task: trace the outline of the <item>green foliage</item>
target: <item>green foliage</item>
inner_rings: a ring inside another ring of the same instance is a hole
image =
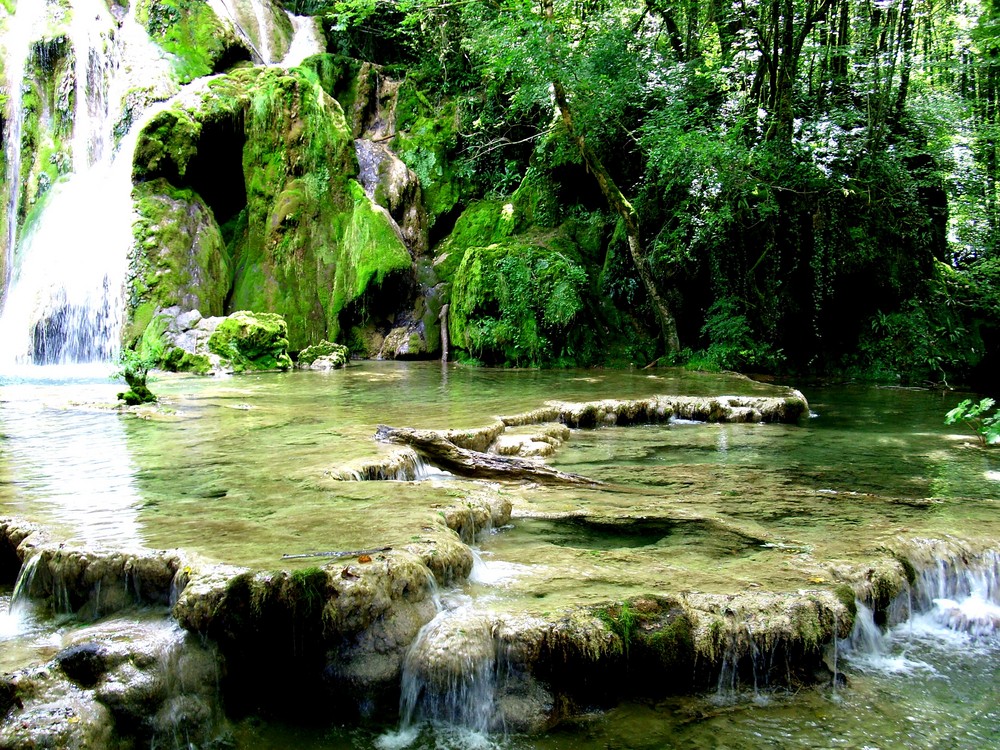
[[[742,314],[739,301],[732,297],[723,297],[712,304],[708,311],[702,333],[710,342],[701,362],[701,369],[711,369],[740,370],[746,368],[761,368],[772,370],[781,362],[781,352],[773,350],[768,344],[755,341],[747,318]]]
[[[129,406],[134,406],[157,401],[156,397],[147,386],[148,373],[155,363],[149,358],[141,355],[134,350],[125,348],[121,351],[117,360],[117,369],[112,377],[117,380],[123,380],[129,386],[129,390],[117,394],[117,398]]]
[[[988,414],[994,408],[995,402],[993,398],[983,398],[976,404],[970,399],[964,400],[946,414],[945,424],[951,425],[961,423],[966,425],[978,438],[982,446],[1000,443],[1000,411]]]
[[[578,327],[573,325],[584,308],[587,283],[587,274],[574,258],[571,247],[550,238],[549,244],[527,244],[527,238],[468,249],[454,277],[449,326],[454,345],[465,349],[476,358],[487,363],[517,366],[534,366],[572,361],[577,353],[576,345],[581,344]]]

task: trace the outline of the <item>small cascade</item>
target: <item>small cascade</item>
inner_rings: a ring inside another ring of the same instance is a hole
[[[989,551],[980,556],[971,558],[960,556],[938,559],[934,565],[919,570],[913,588],[911,617],[925,625],[932,623],[949,630],[966,633],[974,637],[987,637],[995,635],[1000,626],[1000,553]]]
[[[325,51],[325,43],[316,18],[312,16],[299,16],[289,13],[289,17],[292,23],[293,35],[288,51],[280,63],[281,67],[290,68],[300,65],[307,58]]]
[[[265,8],[263,0],[251,0],[254,16],[257,24],[258,34],[258,50],[264,64],[271,64],[275,62],[272,51],[271,36],[271,26],[266,17],[267,12],[271,8]]]
[[[856,600],[857,611],[852,632],[844,644],[844,651],[849,654],[865,654],[882,656],[889,652],[890,641],[886,633],[882,631],[876,623],[874,611],[863,602]]]
[[[460,728],[478,734],[485,734],[495,729],[498,661],[497,648],[489,620],[466,607],[445,609],[421,629],[404,661],[400,709],[401,719],[401,734],[408,735],[422,723],[448,728]]]
[[[722,656],[714,701],[720,704],[732,703],[740,694],[742,689],[752,686],[754,700],[761,700],[761,692],[770,686],[770,666],[764,652],[757,643],[750,624],[746,623],[746,639],[735,633],[731,635]]]
[[[11,598],[10,608],[12,614],[27,608],[36,575],[43,556],[35,553],[23,563],[16,580]]]
[[[851,637],[839,644],[847,660],[855,667],[885,673],[907,673],[931,667],[910,653],[918,643],[922,648],[966,650],[978,642],[993,642],[1000,627],[1000,556],[994,550],[978,555],[959,554],[941,556],[917,570],[913,586],[900,594],[888,607],[890,627],[884,630],[877,625],[874,612],[863,602],[857,602],[857,614]]]
[[[523,566],[510,562],[485,559],[481,551],[473,547],[471,550],[473,558],[473,565],[468,579],[469,583],[484,586],[496,586],[514,579],[524,570]]]
[[[418,481],[447,479],[454,478],[451,473],[427,463],[424,458],[409,448],[394,451],[379,458],[361,460],[329,471],[330,477],[343,481]]]
[[[163,688],[163,698],[158,711],[150,720],[152,740],[151,747],[187,748],[214,744],[220,729],[225,725],[220,686],[220,658],[214,646],[207,642],[197,642],[194,636],[188,634],[173,622],[166,630],[170,637],[164,640],[157,654],[157,673]]]

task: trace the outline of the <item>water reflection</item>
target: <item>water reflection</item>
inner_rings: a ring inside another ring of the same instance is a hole
[[[2,460],[4,480],[0,487],[0,503],[30,518],[48,523],[66,532],[67,538],[89,544],[104,542],[127,546],[141,543],[138,509],[140,502],[135,483],[135,467],[131,461],[121,418],[116,412],[96,405],[114,403],[117,386],[109,380],[107,366],[80,368],[23,368],[7,372],[0,384],[0,432],[3,436]]]

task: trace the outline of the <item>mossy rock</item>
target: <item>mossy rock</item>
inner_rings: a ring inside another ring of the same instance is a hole
[[[380,287],[390,274],[412,275],[414,261],[386,210],[370,201],[359,183],[351,179],[348,192],[353,199],[353,208],[340,240],[332,295],[329,302],[328,318],[331,322],[331,338],[339,332],[339,314],[350,304],[361,298],[373,287]]]
[[[490,364],[527,365],[558,364],[574,354],[574,324],[583,312],[588,291],[587,274],[579,262],[574,245],[556,236],[530,238],[520,237],[483,247],[469,247],[454,277],[449,318],[449,333],[454,346],[462,348],[476,358]]]
[[[458,145],[458,125],[455,103],[445,102],[435,108],[412,82],[407,80],[400,86],[396,111],[398,132],[392,143],[392,150],[419,177],[424,203],[431,227],[440,216],[450,213],[460,201],[464,192],[463,182],[456,167],[455,151]]]
[[[232,281],[232,273],[223,237],[211,211],[198,194],[189,189],[177,189],[163,178],[137,184],[133,191],[133,202],[138,217],[132,227],[136,242],[130,262],[129,289],[130,304],[135,308],[146,302],[158,308],[178,306],[184,309],[197,309],[209,316],[224,315],[224,306]]]
[[[235,371],[289,369],[292,365],[288,352],[287,326],[282,316],[271,313],[255,313],[247,311],[239,311],[229,316],[218,325],[208,342],[209,350],[231,363]]]
[[[296,365],[301,369],[329,369],[346,367],[349,357],[349,351],[347,346],[326,341],[322,341],[318,344],[306,348],[299,353]]]
[[[235,33],[231,25],[220,20],[207,2],[203,0],[136,0],[136,18],[155,42],[174,57],[174,64],[178,78],[183,82],[222,71],[234,63],[251,59],[250,51]]]
[[[466,250],[471,247],[483,247],[503,241],[512,235],[514,227],[512,205],[498,200],[483,200],[473,202],[460,215],[451,233],[435,248],[434,270],[439,281],[451,282],[464,257]]]

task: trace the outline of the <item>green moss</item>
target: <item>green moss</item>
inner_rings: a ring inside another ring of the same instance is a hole
[[[852,619],[857,616],[857,597],[856,593],[852,587],[846,584],[841,584],[834,589],[834,594],[849,612]]]
[[[295,571],[287,578],[287,584],[282,592],[282,596],[288,606],[297,614],[307,617],[317,616],[321,613],[328,597],[328,574],[322,569],[318,567],[312,567]]]
[[[633,641],[638,620],[638,615],[627,600],[622,603],[599,611],[597,615],[618,638],[616,646],[618,651],[628,657]]]
[[[577,260],[574,246],[556,237],[539,237],[532,243],[528,237],[468,249],[454,277],[449,318],[449,331],[454,345],[489,363],[516,365],[553,364],[573,357],[575,340],[572,329],[578,315],[582,312],[587,291],[587,275]]]
[[[395,272],[410,272],[412,268],[412,258],[386,212],[373,204],[365,194],[360,184],[351,179],[348,189],[353,201],[353,210],[345,227],[341,243],[340,256],[336,263],[336,274],[329,309],[329,318],[333,321],[348,304],[361,298],[372,287],[380,286],[388,275]]]
[[[534,168],[530,168],[513,196],[516,224],[520,232],[533,226],[552,228],[558,226],[562,218],[556,187],[548,173]]]
[[[465,209],[458,219],[452,232],[435,250],[436,257],[434,269],[438,279],[444,282],[451,282],[468,248],[473,247],[484,247],[507,239],[513,232],[512,207],[500,201],[483,200],[474,202]]]
[[[895,558],[902,568],[907,581],[912,586],[915,584],[917,579],[917,573],[915,567],[910,560],[902,556],[897,555]]]
[[[460,202],[463,192],[463,182],[456,167],[454,153],[458,143],[456,108],[453,102],[446,102],[435,109],[409,79],[400,86],[396,110],[398,133],[392,144],[392,149],[399,157],[419,178],[425,207],[432,227],[438,217],[449,212]]]
[[[201,121],[195,117],[193,113],[179,106],[175,106],[154,116],[142,131],[137,141],[133,159],[133,180],[151,179],[165,174],[170,175],[175,173],[181,177],[185,175],[188,163],[195,156],[202,127]]]
[[[331,358],[330,359],[335,367],[342,367],[346,365],[349,357],[349,351],[347,346],[326,341],[321,341],[320,343],[306,348],[299,353],[297,362],[301,366],[306,366],[311,364],[321,357]]]
[[[240,44],[228,27],[221,22],[207,3],[202,0],[137,0],[136,18],[145,28],[151,38],[174,57],[175,72],[183,83],[218,71],[216,66],[227,58],[230,50]]]
[[[663,668],[670,668],[693,661],[695,651],[693,623],[687,613],[681,613],[670,619],[660,627],[653,629],[652,633],[646,640],[646,644],[655,656],[659,666]]]
[[[339,55],[329,54],[319,54],[306,59],[300,66],[303,75],[321,87],[324,92],[338,101],[345,112],[352,110],[357,92],[357,77],[362,65],[358,60]]]
[[[232,280],[232,271],[221,233],[212,213],[199,196],[188,189],[177,188],[161,178],[136,185],[133,191],[133,201],[137,217],[133,225],[135,244],[130,262],[129,295],[130,318],[133,330],[142,331],[139,315],[135,312],[144,307],[161,309],[176,305],[189,309],[197,309],[207,316],[222,315]]]
[[[288,353],[287,327],[282,317],[276,314],[241,311],[231,315],[221,322],[208,340],[208,349],[231,363],[236,371],[288,369],[292,366]]]

